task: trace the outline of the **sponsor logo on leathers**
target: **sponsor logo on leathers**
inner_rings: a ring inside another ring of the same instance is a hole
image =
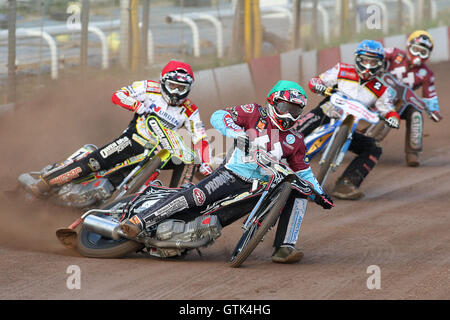
[[[157,219],[160,220],[167,216],[182,210],[189,208],[188,203],[184,196],[180,196],[158,210],[144,216],[144,220],[147,224]]]
[[[61,175],[50,180],[49,183],[50,185],[54,185],[56,184],[61,185],[79,176],[79,175],[82,171],[83,170],[79,167],[77,167]]]
[[[233,177],[230,173],[226,171],[222,171],[215,177],[205,185],[205,187],[209,195],[210,195],[215,191],[221,187],[223,185],[228,185],[236,181],[235,177]]]
[[[88,165],[91,169],[91,170],[95,172],[95,171],[99,171],[101,167],[98,161],[94,158],[90,158],[88,161]]]
[[[193,196],[194,202],[195,202],[197,206],[202,206],[204,203],[206,199],[206,197],[204,193],[201,189],[197,188],[194,188],[193,192]]]
[[[107,158],[109,156],[114,153],[119,153],[123,150],[128,146],[131,146],[131,142],[129,138],[127,137],[123,137],[113,142],[101,150],[100,153],[103,158]]]

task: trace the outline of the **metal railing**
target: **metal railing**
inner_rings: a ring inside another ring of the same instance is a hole
[[[62,24],[57,26],[48,26],[41,28],[20,28],[16,29],[16,38],[21,39],[35,37],[40,37],[46,42],[50,51],[50,59],[51,79],[58,79],[58,47],[54,36],[66,34],[81,33],[81,24]],[[105,31],[118,29],[120,26],[120,20],[112,20],[114,21],[100,22],[91,22],[88,28],[88,32],[95,34],[100,41],[101,47],[101,64],[103,70],[109,68],[109,61],[110,59],[108,43]],[[148,58],[149,63],[153,63],[154,59],[154,52],[153,35],[149,29],[148,36]],[[4,41],[8,39],[8,30],[0,30],[0,41]]]

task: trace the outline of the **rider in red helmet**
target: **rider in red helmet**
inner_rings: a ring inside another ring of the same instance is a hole
[[[36,196],[45,197],[52,186],[58,186],[68,183],[74,179],[86,176],[95,171],[110,168],[116,164],[124,161],[134,155],[139,155],[145,151],[141,142],[149,139],[145,124],[148,116],[156,116],[168,128],[175,130],[185,127],[191,136],[194,148],[198,153],[201,160],[199,171],[206,176],[212,173],[212,169],[210,165],[210,153],[209,146],[204,125],[201,120],[197,106],[187,99],[194,81],[194,75],[190,65],[173,59],[162,70],[159,82],[148,80],[137,81],[115,92],[112,96],[113,103],[134,112],[133,118],[123,133],[116,139],[95,151],[79,161],[71,163],[64,167],[49,172],[41,176],[41,180],[30,188]],[[170,187],[177,186],[184,166],[169,163],[164,168],[174,170]]]

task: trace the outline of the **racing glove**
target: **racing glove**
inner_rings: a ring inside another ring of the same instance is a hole
[[[426,103],[428,111],[427,109],[427,111],[429,118],[431,118],[434,122],[438,122],[442,120],[442,115],[440,114],[440,110],[437,97],[432,97],[434,98],[423,98],[423,101]]]
[[[385,117],[384,120],[390,128],[393,128],[398,129],[400,125],[400,117],[397,112],[393,111],[389,112],[388,112]]]
[[[248,136],[245,134],[240,134],[236,139],[236,147],[245,153],[246,155],[249,154],[250,145],[250,141]]]
[[[321,206],[325,209],[330,209],[335,206],[330,196],[325,193],[324,194],[315,196],[314,202]]]
[[[323,95],[327,89],[328,87],[325,85],[320,83],[316,83],[313,87],[313,91],[318,94]]]
[[[199,167],[199,172],[205,176],[209,176],[213,171],[211,167],[208,163],[202,163]]]
[[[433,111],[430,113],[430,117],[434,122],[438,122],[441,121],[443,117],[442,116],[439,111]]]
[[[141,115],[147,112],[148,110],[148,109],[144,104],[139,101],[136,101],[133,106],[134,112],[140,115]]]

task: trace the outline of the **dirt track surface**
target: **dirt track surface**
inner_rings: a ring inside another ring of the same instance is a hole
[[[45,203],[27,203],[20,199],[0,195],[0,299],[450,299],[450,293],[450,137],[450,78],[450,63],[431,66],[436,72],[439,97],[444,120],[437,125],[425,118],[424,151],[421,158],[423,164],[417,168],[406,167],[403,153],[404,125],[384,142],[382,158],[362,186],[367,197],[357,202],[335,200],[336,207],[329,212],[310,202],[302,227],[298,246],[306,255],[300,263],[291,265],[273,264],[270,259],[274,230],[269,234],[240,269],[229,268],[226,263],[241,233],[239,221],[225,229],[215,245],[202,250],[202,258],[192,251],[184,260],[162,261],[137,254],[123,259],[105,260],[84,258],[75,251],[63,248],[55,237],[55,230],[68,225],[79,216],[79,211],[59,208]],[[15,113],[0,116],[0,143],[1,147],[0,192],[15,187],[17,176],[22,172],[38,170],[48,163],[62,159],[85,143],[102,145],[120,134],[132,116],[109,102],[113,90],[129,83],[131,78],[81,82],[61,83],[51,89],[45,89],[32,101],[19,105]],[[65,284],[69,276],[66,272],[70,265],[79,265],[81,272],[81,290],[69,290]],[[381,290],[367,289],[368,266],[377,265],[381,271]],[[212,103],[208,105],[197,93],[194,100],[202,107],[201,114],[205,123],[216,106]],[[315,106],[319,99],[310,94],[310,107]],[[329,179],[330,187],[336,178],[336,174]],[[350,155],[340,169],[346,168]]]

